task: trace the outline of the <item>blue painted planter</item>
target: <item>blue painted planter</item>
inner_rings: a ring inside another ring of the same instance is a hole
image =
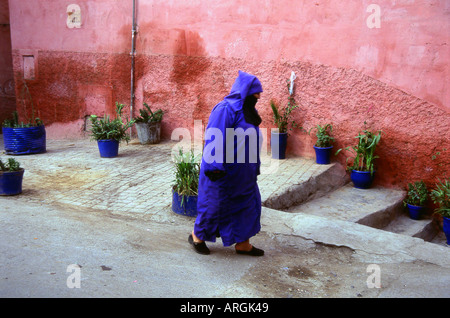
[[[6,154],[11,155],[18,155],[35,154],[42,153],[46,152],[46,132],[44,126],[38,126],[36,127],[13,128],[7,127],[3,127],[2,130],[4,142],[4,146]]]
[[[0,195],[3,196],[16,195],[22,193],[22,184],[24,172],[24,169],[20,169],[19,171],[15,171],[11,172],[7,171],[1,171],[0,174]]]
[[[279,133],[271,132],[271,148],[272,158],[275,159],[285,159],[285,155],[287,144],[287,140],[288,134],[286,133]]]
[[[316,156],[316,163],[319,164],[330,164],[330,159],[331,153],[333,146],[327,147],[319,147],[313,146],[315,150]]]
[[[353,183],[355,188],[363,189],[367,189],[371,187],[373,180],[373,176],[370,171],[362,171],[352,170],[351,175],[351,180]]]
[[[443,230],[446,236],[447,240],[447,244],[450,245],[450,218],[446,217],[443,217]]]
[[[107,140],[99,140],[97,141],[100,154],[101,158],[109,158],[118,157],[119,143],[117,140],[109,139]]]
[[[419,220],[421,216],[421,214],[425,211],[425,207],[412,205],[411,204],[407,204],[407,206],[410,218],[414,220]]]
[[[173,195],[172,198],[172,211],[178,214],[186,216],[193,217],[197,216],[197,196],[185,196],[179,195],[176,191],[172,190]]]

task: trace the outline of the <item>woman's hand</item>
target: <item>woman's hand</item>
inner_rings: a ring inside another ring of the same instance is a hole
[[[205,175],[212,181],[216,181],[225,176],[226,174],[226,172],[221,170],[215,170],[213,171],[209,171],[205,172]]]

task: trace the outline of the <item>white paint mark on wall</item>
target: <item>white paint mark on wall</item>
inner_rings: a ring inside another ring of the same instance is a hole
[[[24,55],[23,58],[23,73],[24,79],[30,80],[34,80],[35,78],[35,65],[34,56],[32,55]]]
[[[225,49],[226,54],[229,56],[241,58],[246,58],[248,54],[249,50],[249,48],[247,42],[243,40],[243,39],[239,37],[234,41],[230,42]]]
[[[68,28],[72,29],[73,28],[80,28],[81,26],[81,9],[79,5],[75,4],[69,4],[66,10],[67,15],[67,21],[66,23]]]
[[[371,4],[367,7],[366,12],[371,13],[367,18],[366,20],[366,24],[369,29],[376,28],[380,28],[381,26],[381,9],[379,5],[375,4]]]
[[[408,50],[408,53],[405,60],[408,65],[412,65],[413,66],[417,65],[421,62],[425,55],[426,51],[426,47],[424,46],[410,46]]]
[[[361,46],[358,50],[356,54],[355,61],[356,65],[368,71],[375,71],[376,68],[378,63],[378,48],[373,46],[367,45],[365,46]]]

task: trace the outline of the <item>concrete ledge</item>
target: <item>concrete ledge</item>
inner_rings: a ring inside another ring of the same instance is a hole
[[[384,230],[400,234],[405,235],[421,238],[427,241],[431,241],[436,235],[439,231],[437,224],[431,219],[427,219],[413,220],[408,215],[400,214],[388,226],[384,228]]]
[[[380,188],[362,189],[355,188],[350,183],[318,199],[297,206],[291,207],[288,211],[294,213],[303,213],[326,217],[330,217],[334,219],[358,223],[376,228],[382,228],[388,225],[397,215],[405,195],[404,191]]]
[[[293,214],[266,208],[264,207],[261,220],[264,230],[268,232],[297,236],[323,244],[341,247],[348,247],[355,251],[358,256],[369,262],[410,262],[418,260],[438,265],[446,268],[450,268],[450,250],[446,247],[431,243],[426,242],[419,238],[402,235],[381,230],[352,222],[299,213]]]
[[[288,176],[279,176],[280,180],[285,180],[279,187],[275,184],[266,184],[260,181],[260,188],[264,187],[269,190],[270,194],[262,197],[264,206],[275,209],[284,210],[296,205],[318,198],[342,186],[348,182],[348,176],[344,168],[339,163],[333,163],[329,165],[320,165],[316,164],[312,161],[314,163],[304,164],[300,169],[294,170],[292,167],[288,172]],[[289,164],[293,165],[297,164],[298,160],[307,160],[305,159],[290,159]],[[286,177],[288,181],[286,182]]]

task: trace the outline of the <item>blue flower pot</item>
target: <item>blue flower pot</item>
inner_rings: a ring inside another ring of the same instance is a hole
[[[409,204],[407,204],[407,206],[409,213],[410,218],[414,220],[419,220],[423,211],[425,210],[425,207],[421,206],[417,206]]]
[[[193,217],[197,216],[197,196],[187,196],[179,195],[176,191],[172,190],[173,195],[172,198],[172,211],[178,214],[186,216]]]
[[[271,132],[271,148],[272,158],[275,159],[285,159],[285,156],[287,144],[287,140],[288,134],[286,133],[281,133]]]
[[[450,218],[446,217],[443,217],[443,230],[446,236],[447,240],[447,244],[450,245]]]
[[[24,169],[20,169],[19,171],[14,171],[12,172],[8,171],[4,171],[0,172],[0,195],[4,196],[15,195],[22,193],[22,180],[23,182]]]
[[[107,140],[99,140],[97,141],[100,154],[101,158],[109,158],[118,157],[119,143],[117,140],[109,139]]]
[[[363,189],[367,189],[371,187],[373,180],[373,176],[371,172],[369,171],[362,171],[352,170],[351,173],[351,180],[353,183],[355,188]]]
[[[45,128],[42,124],[42,126],[31,127],[15,128],[7,127],[3,127],[2,130],[4,142],[4,146],[6,154],[11,155],[18,155],[35,154],[42,153],[46,152],[46,133]]]
[[[331,153],[333,146],[327,147],[321,147],[313,146],[315,150],[316,156],[316,163],[319,164],[330,164],[330,159]]]

